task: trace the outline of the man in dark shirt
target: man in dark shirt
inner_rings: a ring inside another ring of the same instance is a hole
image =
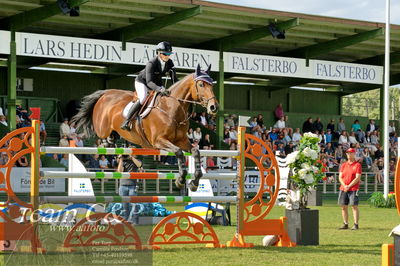
[[[137,172],[138,170],[142,170],[142,162],[133,155],[129,156],[130,155],[123,155],[118,157],[118,165],[117,172]],[[137,179],[120,179],[119,196],[137,196]],[[138,215],[137,211],[136,204],[132,203],[123,203],[123,211],[121,215],[125,220],[138,225]]]

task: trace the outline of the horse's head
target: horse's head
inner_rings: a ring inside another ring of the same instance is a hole
[[[210,70],[212,65],[209,65],[207,71],[201,71],[200,66],[198,64],[196,71],[193,75],[194,75],[193,81],[194,81],[191,87],[191,92],[193,100],[199,102],[203,107],[207,108],[207,112],[210,114],[215,114],[218,110],[218,103],[213,91],[213,79],[209,75]]]

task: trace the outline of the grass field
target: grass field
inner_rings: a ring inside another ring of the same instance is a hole
[[[381,244],[386,243],[392,243],[393,239],[387,236],[392,228],[400,223],[400,220],[395,209],[380,209],[369,207],[365,202],[360,205],[360,230],[356,231],[348,230],[336,230],[342,224],[340,209],[334,201],[324,201],[324,206],[311,208],[320,210],[320,246],[299,246],[292,248],[262,247],[261,243],[262,237],[246,237],[247,242],[253,242],[257,247],[250,249],[238,249],[234,248],[212,249],[197,245],[163,246],[161,250],[146,253],[146,256],[152,256],[152,265],[287,265],[381,265]],[[106,264],[84,263],[84,252],[62,254],[50,253],[41,259],[34,261],[30,255],[19,255],[3,256],[8,265],[80,265],[111,265],[111,263]],[[235,230],[235,219],[233,226],[214,226],[221,243],[231,240]],[[284,208],[275,207],[272,211],[270,218],[276,218],[284,214]],[[168,206],[169,209],[180,211],[182,206]],[[350,214],[350,225],[352,225],[352,218]],[[236,213],[232,207],[234,218]],[[136,265],[130,263],[126,265]],[[121,266],[125,264],[117,264]]]

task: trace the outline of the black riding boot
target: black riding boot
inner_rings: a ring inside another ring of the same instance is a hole
[[[134,114],[140,109],[141,105],[139,101],[139,100],[133,104],[129,110],[127,115],[127,119],[125,120],[121,126],[121,129],[127,130],[131,129],[129,127],[129,122],[134,118]]]

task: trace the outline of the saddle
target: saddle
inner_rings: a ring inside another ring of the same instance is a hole
[[[146,117],[150,112],[153,109],[155,102],[156,99],[159,94],[157,91],[150,91],[138,113],[137,117],[141,117],[139,118],[142,119]],[[134,102],[129,102],[125,107],[122,114],[124,118],[127,118],[127,114],[129,110],[133,103]]]

